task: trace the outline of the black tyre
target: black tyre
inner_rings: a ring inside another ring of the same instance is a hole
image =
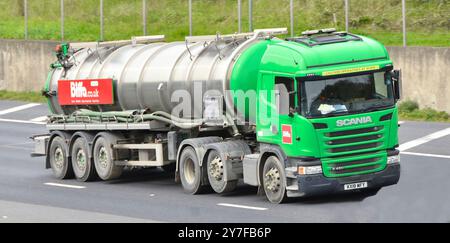
[[[52,141],[50,146],[49,155],[50,166],[51,166],[53,173],[56,178],[61,180],[64,179],[68,179],[73,178],[74,174],[73,173],[72,165],[68,156],[67,146],[66,145],[64,139],[57,135]]]
[[[100,136],[96,141],[94,145],[93,156],[96,171],[99,177],[103,180],[111,180],[119,178],[122,174],[123,170],[123,166],[118,166],[114,164],[114,159],[112,147],[114,141],[111,141],[111,137],[107,136]]]
[[[207,169],[208,179],[211,186],[214,191],[219,194],[224,193],[230,192],[235,190],[238,182],[237,180],[229,181],[225,181],[224,174],[224,165],[222,159],[220,155],[216,150],[212,150],[209,154],[207,160]]]
[[[191,147],[187,147],[183,149],[183,150],[180,156],[179,165],[180,176],[183,188],[187,192],[191,194],[199,194],[205,191],[205,187],[201,184],[203,175],[201,168],[200,168],[198,159],[194,149]]]
[[[287,198],[286,187],[286,175],[285,177],[284,167],[278,158],[274,156],[270,156],[266,161],[264,165],[262,179],[263,177],[263,185],[266,197],[270,202],[278,204],[285,202]]]
[[[89,149],[87,141],[84,138],[80,137],[75,140],[72,146],[71,153],[71,157],[72,165],[75,176],[76,179],[84,182],[94,180],[96,176],[95,170],[92,159],[89,156]]]

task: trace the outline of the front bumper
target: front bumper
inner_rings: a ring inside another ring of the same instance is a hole
[[[362,182],[367,182],[367,188],[361,190],[373,189],[391,185],[397,184],[400,178],[400,163],[388,165],[383,171],[367,174],[353,176],[338,178],[326,178],[323,174],[309,175],[297,175],[298,190],[288,190],[287,195],[290,197],[303,197],[348,192],[353,192],[344,190],[344,185],[346,184]]]

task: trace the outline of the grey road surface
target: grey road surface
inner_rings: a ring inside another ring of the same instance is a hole
[[[236,192],[226,195],[209,194],[193,196],[183,192],[181,185],[174,183],[173,175],[167,174],[158,169],[134,171],[128,171],[121,179],[109,182],[100,182],[81,183],[74,180],[58,181],[52,177],[51,170],[44,170],[44,158],[30,158],[33,145],[28,137],[34,134],[46,133],[45,127],[41,124],[43,116],[47,114],[46,105],[33,105],[29,107],[15,108],[28,104],[20,102],[0,101],[0,222],[261,222],[450,222],[450,136],[448,130],[450,124],[440,123],[406,122],[400,126],[400,139],[402,144],[409,144],[410,148],[402,155],[402,174],[399,184],[384,188],[375,196],[366,196],[358,194],[330,196],[296,200],[288,204],[274,205],[267,202],[264,197],[256,195],[256,188],[244,185],[239,186]],[[430,134],[438,135],[426,138]]]

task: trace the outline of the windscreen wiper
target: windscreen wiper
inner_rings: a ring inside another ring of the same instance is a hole
[[[371,112],[384,110],[389,108],[393,108],[393,106],[391,105],[388,105],[384,106],[374,107],[363,109],[362,112]]]

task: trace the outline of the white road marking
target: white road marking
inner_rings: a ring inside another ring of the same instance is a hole
[[[0,122],[5,122],[16,123],[27,124],[31,124],[44,125],[47,123],[43,122],[39,122],[31,121],[22,120],[8,119],[4,119],[0,118]]]
[[[450,159],[450,156],[448,155],[443,155],[433,154],[423,153],[407,152],[402,152],[401,154],[411,155],[418,156],[430,157],[441,158]]]
[[[47,116],[40,116],[42,117],[38,117],[30,120],[30,121],[35,122],[46,122],[48,118]]]
[[[399,121],[398,124],[401,124],[399,125],[406,123],[403,121]]]
[[[151,194],[148,196],[153,197],[155,196],[155,194]]]
[[[448,129],[441,130],[437,132],[430,134],[421,138],[416,139],[405,143],[400,145],[399,149],[400,151],[404,151],[420,145],[424,144],[433,140],[435,140],[445,136],[450,135],[450,128],[446,128]]]
[[[3,115],[19,111],[31,108],[42,104],[36,103],[31,103],[29,104],[19,106],[4,110],[0,111],[0,115]]]
[[[2,216],[3,219],[8,219],[8,217],[6,216]]]
[[[52,183],[43,183],[46,185],[51,186],[62,187],[66,188],[79,189],[83,189],[87,187],[83,186],[69,185],[66,184]]]
[[[257,207],[249,206],[234,204],[223,203],[219,203],[216,205],[221,206],[230,207],[239,208],[255,210],[264,211],[264,210],[268,210],[268,208]]]

